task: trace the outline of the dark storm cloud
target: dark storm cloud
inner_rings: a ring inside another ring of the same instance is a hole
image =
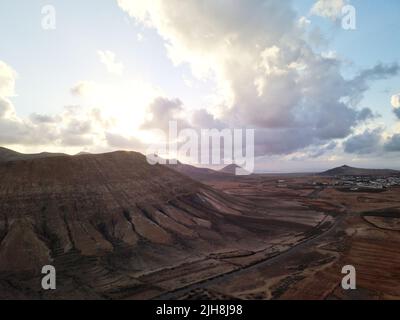
[[[385,145],[385,150],[389,152],[400,152],[400,134],[394,134],[390,139]]]
[[[393,110],[394,114],[396,115],[399,120],[400,118],[400,108],[396,108],[394,109]]]
[[[365,130],[362,134],[356,135],[350,138],[344,142],[344,149],[346,153],[361,154],[370,154],[376,152],[380,149],[381,145],[381,139],[382,129],[376,129],[374,130]]]

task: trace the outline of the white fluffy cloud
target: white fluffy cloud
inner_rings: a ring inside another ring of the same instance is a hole
[[[337,19],[341,16],[342,8],[346,5],[348,1],[344,0],[318,0],[314,5],[311,10],[311,14],[317,15],[323,17],[328,18],[332,20],[336,20]]]
[[[77,106],[68,106],[59,114],[52,116],[33,113],[29,118],[25,119],[18,116],[11,100],[10,100],[15,93],[15,86],[16,72],[8,65],[0,60],[0,145],[39,146],[82,147],[91,146],[104,140],[104,133],[108,128],[110,124],[102,115],[100,111],[96,109],[87,109]]]
[[[122,75],[124,69],[124,65],[120,62],[116,62],[116,54],[109,50],[103,51],[100,50],[97,52],[101,63],[103,63],[106,67],[108,72],[112,74],[118,75]]]
[[[396,94],[391,97],[391,103],[394,109],[393,110],[394,114],[396,115],[399,120],[400,118],[400,94]]]
[[[7,118],[11,118],[14,114],[14,108],[12,104],[9,100],[5,98],[0,96],[0,119]]]
[[[17,78],[17,73],[8,65],[4,62],[0,60],[0,96],[5,97],[10,97],[14,95],[16,76]]]
[[[391,98],[391,103],[394,108],[400,108],[400,94],[396,94],[397,95],[393,95]]]
[[[77,96],[86,96],[91,93],[93,92],[95,86],[93,82],[89,81],[80,81],[74,85],[70,90],[71,94]]]
[[[182,102],[178,99],[170,99],[162,97],[157,97],[148,107],[149,118],[142,124],[142,129],[159,129],[168,132],[169,125],[169,121],[179,121],[180,125],[184,127],[188,127],[189,125],[186,120],[183,106]]]
[[[380,65],[363,71],[353,79],[345,79],[341,72],[342,62],[336,57],[317,53],[307,41],[307,36],[293,8],[291,1],[259,0],[250,1],[244,0],[199,1],[159,0],[147,1],[118,0],[118,4],[138,22],[155,29],[165,41],[169,56],[175,64],[188,63],[197,77],[214,77],[221,99],[214,109],[219,121],[223,121],[228,126],[252,127],[257,128],[256,140],[260,144],[256,148],[262,153],[289,153],[311,145],[323,145],[334,139],[343,139],[352,134],[354,128],[372,115],[371,110],[358,108],[358,103],[368,89],[371,81],[399,74],[398,65]],[[334,16],[344,3],[342,0],[317,1],[314,11],[327,16]]]
[[[108,145],[109,146],[113,148],[120,149],[135,150],[135,151],[144,153],[146,149],[146,146],[138,139],[134,137],[126,136],[119,134],[108,132],[106,134],[106,138]]]
[[[29,134],[30,130],[29,122],[27,123],[17,117],[14,106],[9,98],[15,95],[15,83],[17,75],[13,68],[4,62],[0,60],[0,144],[16,143],[22,140],[26,143],[28,143],[35,138],[35,134]]]

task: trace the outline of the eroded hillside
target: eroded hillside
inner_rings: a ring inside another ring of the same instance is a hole
[[[31,298],[115,298],[127,297],[136,298],[154,297],[158,294],[185,285],[162,275],[162,271],[180,266],[179,270],[188,269],[189,278],[183,281],[194,281],[234,270],[238,265],[220,259],[220,254],[233,258],[256,253],[263,257],[269,252],[280,250],[271,246],[271,238],[294,236],[297,240],[311,228],[317,226],[325,218],[323,214],[315,213],[312,221],[288,223],[278,217],[270,216],[264,208],[244,199],[236,198],[195,181],[164,166],[150,166],[142,154],[128,152],[117,152],[101,155],[86,155],[17,161],[0,164],[0,296],[4,298],[12,297]],[[57,268],[58,290],[54,293],[43,292],[40,287],[40,273],[42,265],[51,264]],[[160,276],[166,284],[159,286]]]

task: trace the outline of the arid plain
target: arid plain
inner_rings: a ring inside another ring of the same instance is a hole
[[[265,176],[238,177],[228,181],[208,181],[212,186],[230,194],[246,198],[264,207],[270,215],[292,223],[303,223],[307,221],[312,228],[299,239],[294,233],[287,236],[288,246],[283,249],[279,247],[279,253],[275,257],[255,263],[242,259],[242,265],[250,265],[238,272],[204,284],[195,291],[183,293],[182,298],[206,294],[204,297],[225,294],[240,299],[400,299],[400,187],[396,186],[382,192],[347,192],[333,186],[337,185],[338,178],[310,175],[294,175],[277,176],[267,175]],[[341,283],[343,276],[342,267],[346,265],[353,265],[357,272],[357,290],[342,290]],[[282,246],[285,241],[280,238],[276,238],[277,247]],[[319,220],[321,213],[325,214],[323,220]]]

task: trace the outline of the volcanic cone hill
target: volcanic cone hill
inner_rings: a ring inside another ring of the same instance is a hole
[[[343,166],[331,169],[320,174],[320,175],[325,176],[351,176],[349,175],[358,176],[381,176],[396,175],[400,175],[400,171],[393,170],[389,169],[368,169],[351,167],[346,165]]]
[[[236,175],[241,172],[243,174],[249,174],[251,173],[245,170],[241,167],[235,164],[231,164],[229,165],[228,165],[218,171],[221,174],[232,175]]]

